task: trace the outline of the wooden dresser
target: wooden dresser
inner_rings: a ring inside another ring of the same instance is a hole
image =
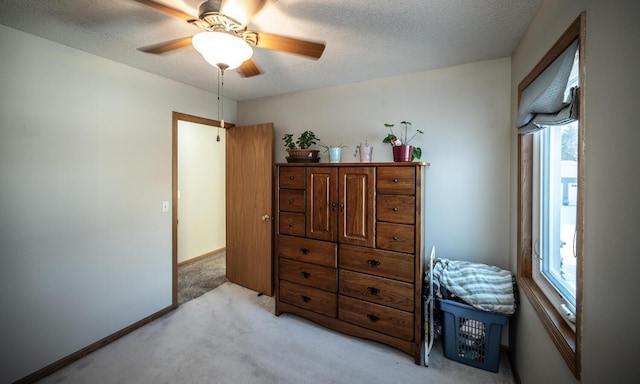
[[[422,364],[423,312],[422,303],[423,257],[422,230],[422,196],[424,163],[405,163],[284,163],[275,165],[276,191],[276,237],[275,241],[276,315],[290,313],[302,316],[328,328],[356,336],[378,341],[412,355],[416,364]]]

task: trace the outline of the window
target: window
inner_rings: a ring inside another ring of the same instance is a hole
[[[576,270],[577,263],[576,244],[576,213],[578,189],[577,182],[577,150],[578,120],[562,126],[549,126],[534,134],[534,146],[533,179],[534,183],[533,200],[533,244],[532,277],[545,293],[575,331],[576,283],[577,279]]]
[[[584,12],[567,30],[527,77],[519,84],[519,109],[516,121],[519,131],[518,278],[519,287],[529,300],[559,351],[576,377],[580,379],[582,274],[581,270],[583,201],[582,196],[583,188],[584,110],[578,106],[583,95],[584,69],[584,25],[586,16]]]

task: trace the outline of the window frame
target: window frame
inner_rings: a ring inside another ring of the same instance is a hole
[[[520,289],[528,298],[553,342],[575,377],[579,380],[581,375],[581,351],[582,277],[582,254],[584,218],[584,152],[585,148],[584,137],[585,124],[584,97],[585,71],[585,31],[586,13],[582,12],[527,76],[518,84],[518,106],[523,91],[563,52],[577,39],[579,52],[578,125],[578,173],[577,177],[578,191],[576,213],[576,253],[577,257],[576,276],[576,313],[575,331],[569,326],[558,309],[546,295],[533,277],[534,256],[533,251],[533,193],[534,189],[533,174],[534,150],[533,135],[519,135],[518,142],[518,200],[517,279]]]

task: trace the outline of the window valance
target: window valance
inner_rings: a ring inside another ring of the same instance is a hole
[[[519,134],[527,134],[539,130],[544,126],[566,124],[577,119],[578,113],[578,87],[568,87],[575,74],[573,70],[578,44],[577,39],[562,53],[530,84],[522,91],[516,121],[516,126]]]

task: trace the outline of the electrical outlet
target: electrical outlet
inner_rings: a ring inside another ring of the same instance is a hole
[[[167,201],[163,201],[162,204],[162,212],[168,212],[169,210],[169,202]]]

